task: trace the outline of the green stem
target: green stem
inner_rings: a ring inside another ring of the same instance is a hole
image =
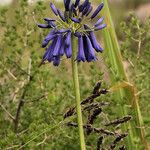
[[[79,83],[78,74],[78,70],[77,61],[75,61],[76,57],[76,46],[77,48],[75,37],[72,36],[72,54],[73,52],[72,57],[72,71],[74,86],[75,93],[76,105],[77,114],[78,126],[79,130],[80,142],[81,150],[86,150],[84,136],[83,124],[82,119],[82,114],[80,102],[80,94]]]

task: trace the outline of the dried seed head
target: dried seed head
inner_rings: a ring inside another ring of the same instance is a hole
[[[89,116],[88,120],[88,124],[93,124],[94,121],[97,117],[102,111],[102,109],[101,108],[97,108],[93,111],[92,115]]]
[[[94,94],[98,93],[100,88],[102,84],[102,81],[98,81],[100,82],[97,82],[95,86],[94,85],[93,94]]]
[[[71,116],[75,113],[75,107],[73,107],[69,109],[64,115],[64,119],[65,119]]]
[[[118,119],[115,120],[110,122],[111,123],[106,124],[105,126],[117,125],[122,124],[126,122],[127,122],[132,119],[132,116],[125,116],[125,117]]]
[[[97,150],[101,150],[101,146],[103,142],[104,137],[102,136],[98,138],[97,145]]]

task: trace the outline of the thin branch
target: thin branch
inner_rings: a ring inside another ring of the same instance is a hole
[[[24,87],[25,83],[25,81],[23,81],[22,83],[21,81],[21,86],[16,88],[13,94],[12,95],[12,101],[15,101],[17,95],[20,90]]]
[[[14,148],[16,148],[20,146],[21,145],[15,145],[11,146],[5,149],[8,150],[14,150]]]
[[[47,136],[45,132],[45,136],[43,140],[44,141],[40,141],[42,142],[36,144],[36,146],[38,146],[46,143],[44,142],[46,141],[48,137]]]
[[[15,120],[14,116],[10,114],[12,113],[8,112],[6,108],[0,103],[1,108],[5,111],[8,116],[13,120]]]
[[[24,90],[19,101],[19,104],[18,105],[16,114],[14,122],[14,130],[17,134],[19,119],[21,110],[24,105],[25,101],[24,99],[29,86],[30,86],[30,85],[33,80],[33,78],[34,74],[32,77],[29,73],[29,77],[30,77],[27,84],[25,85]],[[29,61],[29,65],[31,62],[32,61]],[[30,65],[29,66],[30,68]]]
[[[25,102],[28,103],[39,101],[45,98],[47,98],[45,97],[49,94],[47,93],[46,93],[41,96],[31,101],[28,100],[28,101]]]
[[[8,72],[11,77],[15,80],[17,80],[17,79],[13,73],[11,71],[7,69],[6,71]]]
[[[29,74],[28,73],[28,72],[23,69],[19,66],[17,62],[14,61],[7,57],[9,60],[10,61],[17,67],[18,67],[18,69],[28,76],[33,77]]]
[[[138,23],[137,26],[137,27],[140,33],[139,34],[139,41],[138,39],[139,43],[138,41],[138,47],[137,58],[140,58],[141,46],[142,42],[141,37],[142,33],[140,31],[140,27]]]

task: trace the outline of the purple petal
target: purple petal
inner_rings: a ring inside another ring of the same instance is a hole
[[[78,62],[82,61],[85,62],[86,60],[86,59],[84,51],[83,39],[81,35],[78,39],[78,51],[77,60]]]
[[[71,41],[71,32],[67,32],[69,33],[66,35],[65,45],[68,46],[70,45]]]
[[[68,11],[69,11],[70,4],[71,0],[64,0],[65,10]]]
[[[49,21],[49,23],[48,21],[49,26],[54,27],[56,26],[54,22]]]
[[[80,23],[81,21],[80,17],[79,19],[77,18],[72,17],[71,20],[76,23]]]
[[[97,27],[98,26],[103,22],[104,18],[103,17],[97,20],[99,21],[96,22],[94,26]]]
[[[50,32],[45,38],[42,44],[42,46],[43,48],[47,46],[50,41],[56,37],[55,31],[53,30],[50,31]]]
[[[67,58],[71,58],[72,56],[72,46],[71,41],[69,45],[65,47],[65,53]]]
[[[53,52],[53,56],[59,56],[59,52],[62,42],[62,35],[58,35],[55,46]]]
[[[72,43],[71,38],[71,32],[68,32],[65,38],[65,53],[67,57],[67,58],[71,58],[72,54],[72,45],[71,41]]]
[[[54,22],[52,21],[57,21],[54,19],[48,18],[44,18],[44,20],[48,22],[50,21]]]
[[[60,56],[63,56],[64,55],[65,45],[65,41],[64,43],[65,39],[64,37],[62,40],[61,46],[59,52]]]
[[[53,3],[50,3],[50,6],[52,10],[57,17],[58,14],[57,9]]]
[[[90,27],[88,25],[84,24],[84,29],[87,30],[85,29],[90,29]]]
[[[58,9],[57,11],[60,18],[65,22],[66,20],[62,12],[60,12],[62,11]]]
[[[74,14],[76,17],[77,15],[77,11],[74,4],[73,5],[72,3],[71,10]]]
[[[94,12],[91,17],[91,19],[95,18],[102,9],[104,7],[104,3],[101,3]]]
[[[79,12],[82,12],[87,5],[88,5],[89,1],[90,0],[85,0],[79,7]]]
[[[108,25],[104,24],[102,24],[98,26],[93,30],[97,31],[102,29],[106,27]]]
[[[88,11],[87,10],[86,16],[87,16],[92,12],[93,8],[91,5]]]
[[[53,65],[55,66],[59,66],[60,62],[60,56],[57,56],[53,58]]]
[[[75,8],[79,5],[80,1],[81,0],[76,0],[75,3]]]
[[[91,32],[89,33],[91,42],[94,49],[98,52],[102,52],[103,50],[103,49],[99,44],[97,41],[96,37],[94,33],[95,32]]]
[[[50,26],[45,24],[38,24],[38,27],[41,28],[50,28]]]
[[[77,37],[81,37],[81,33],[80,32],[76,32],[73,34]]]
[[[91,3],[88,3],[88,4],[84,9],[82,13],[82,15],[86,15],[89,10],[91,9]]]
[[[70,31],[70,29],[61,29],[59,30],[55,33],[62,34],[60,33],[65,33]]]
[[[56,36],[57,35],[53,35],[48,37],[49,39],[48,40],[44,40],[42,44],[42,48],[46,47],[50,41],[54,39]]]
[[[43,57],[43,61],[42,59],[43,62],[47,60],[50,62],[53,60],[53,50],[55,46],[56,42],[56,40],[54,39],[47,50],[46,51]]]
[[[84,50],[87,61],[90,62],[94,60],[95,61],[97,59],[94,52],[90,39],[86,36],[84,38]]]

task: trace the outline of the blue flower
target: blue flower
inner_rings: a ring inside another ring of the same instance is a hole
[[[42,43],[42,47],[46,49],[45,53],[43,57],[42,63],[46,62],[44,61],[52,62],[54,66],[59,66],[60,62],[62,56],[66,55],[67,59],[72,57],[72,37],[75,36],[78,40],[78,49],[77,54],[76,61],[80,62],[82,61],[83,62],[88,61],[86,62],[96,61],[97,59],[95,55],[95,51],[98,52],[103,52],[103,48],[101,46],[98,42],[94,33],[94,32],[102,29],[106,27],[106,24],[103,23],[104,18],[102,17],[98,19],[96,18],[104,6],[103,2],[97,7],[95,11],[92,12],[93,8],[90,1],[89,0],[85,0],[82,4],[80,0],[71,1],[73,0],[64,0],[64,5],[65,11],[63,12],[57,8],[56,7],[53,3],[50,3],[50,7],[52,11],[55,15],[57,19],[45,18],[44,17],[45,24],[38,24],[38,27],[43,28],[50,28],[51,30],[47,36],[44,39]],[[94,21],[94,25],[91,27],[86,23],[91,22],[92,22]],[[94,18],[98,20],[92,20],[94,19]]]

